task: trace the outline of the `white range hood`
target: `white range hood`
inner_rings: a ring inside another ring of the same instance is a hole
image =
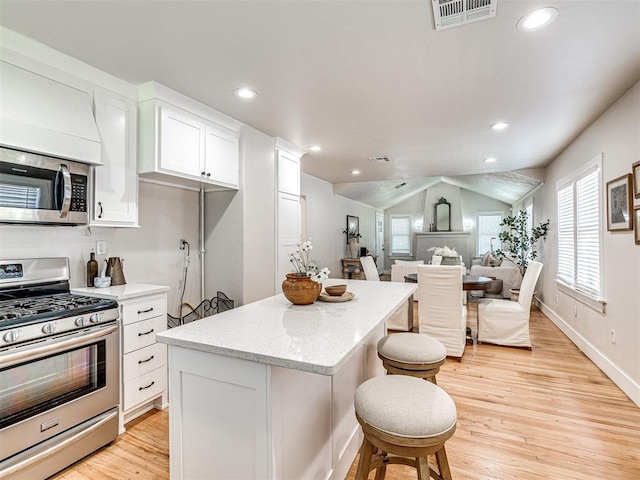
[[[93,114],[91,100],[88,93],[50,79],[0,60],[0,145],[20,150],[97,165],[101,165],[101,140]]]

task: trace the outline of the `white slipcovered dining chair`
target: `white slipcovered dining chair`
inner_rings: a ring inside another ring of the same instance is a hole
[[[462,277],[465,269],[458,265],[446,266],[422,265],[418,267],[418,291],[419,333],[424,333],[436,338],[444,345],[447,351],[447,356],[454,357],[462,357],[466,343],[466,328],[467,310],[463,303]]]
[[[409,331],[409,316],[408,309],[402,305],[391,315],[387,321],[387,328],[392,330]],[[375,262],[371,256],[365,256],[360,258],[364,273],[367,281],[380,281],[380,279]]]
[[[359,258],[363,269],[366,280],[371,281],[380,281],[380,279],[377,268],[372,256],[364,256]]]
[[[482,342],[508,346],[525,347],[531,349],[531,343],[529,330],[530,310],[534,289],[543,266],[541,262],[531,261],[527,269],[521,285],[518,301],[514,301],[502,299],[480,299],[478,305],[478,342]]]

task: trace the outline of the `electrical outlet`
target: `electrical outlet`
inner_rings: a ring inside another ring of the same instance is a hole
[[[104,240],[100,240],[96,241],[96,254],[99,255],[106,255],[107,251],[107,242]]]
[[[555,302],[558,303],[559,303],[559,297],[558,293],[555,293]]]
[[[612,344],[615,344],[616,342],[616,333],[615,329],[611,329],[610,332],[610,340]]]
[[[576,317],[578,316],[578,310],[576,305],[574,305],[573,308],[573,316]]]

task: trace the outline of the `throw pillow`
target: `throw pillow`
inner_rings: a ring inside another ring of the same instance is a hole
[[[488,265],[492,267],[498,267],[501,265],[502,261],[501,259],[497,257],[490,253],[489,256],[488,261]]]
[[[492,256],[490,251],[486,253],[485,253],[482,259],[481,266],[489,266],[489,260],[491,256]]]

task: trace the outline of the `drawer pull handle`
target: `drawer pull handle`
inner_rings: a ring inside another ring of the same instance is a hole
[[[139,314],[152,312],[155,309],[152,307],[146,310],[138,310],[137,314],[138,313]]]
[[[153,358],[154,360],[154,355],[153,355],[147,359],[143,360],[139,360],[138,363],[139,364],[147,363],[148,362],[152,360]]]
[[[150,334],[154,332],[154,331],[153,327],[152,329],[146,332],[138,333],[139,338],[141,336],[142,336]]]
[[[155,384],[155,381],[153,381],[148,385],[143,387],[139,387],[139,391],[141,391],[145,389],[147,389],[151,387]]]

